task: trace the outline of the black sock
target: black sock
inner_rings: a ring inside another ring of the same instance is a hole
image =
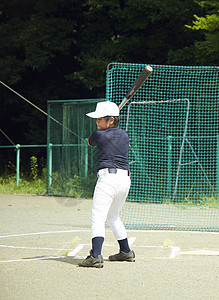
[[[127,237],[126,239],[120,240],[118,240],[118,242],[120,247],[120,251],[121,251],[125,253],[129,253],[131,251],[129,247],[128,241]]]
[[[104,239],[103,237],[94,237],[92,240],[92,255],[95,259],[96,258],[100,255],[101,255],[102,247]]]

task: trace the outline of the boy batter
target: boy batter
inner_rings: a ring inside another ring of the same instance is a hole
[[[115,103],[108,101],[97,103],[96,111],[85,114],[89,117],[96,118],[97,130],[92,133],[88,140],[89,146],[97,146],[98,150],[98,164],[97,168],[98,174],[98,178],[93,197],[91,238],[92,236],[92,249],[89,256],[78,265],[82,267],[90,267],[103,268],[103,258],[101,253],[105,235],[105,222],[107,221],[111,228],[119,244],[120,249],[119,253],[108,257],[110,261],[135,261],[135,256],[134,251],[131,251],[128,243],[126,230],[119,216],[120,212],[128,194],[131,182],[130,179],[128,159],[129,141],[127,133],[118,127],[119,123],[119,108]]]

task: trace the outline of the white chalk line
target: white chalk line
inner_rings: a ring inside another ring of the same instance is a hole
[[[182,250],[178,247],[170,246],[168,247],[171,248],[171,253],[169,257],[153,257],[156,259],[173,259],[182,254],[183,255],[219,255],[219,251],[204,250],[190,251],[179,251]],[[73,229],[75,230],[57,231],[38,232],[32,233],[27,233],[8,235],[0,236],[0,238],[16,237],[23,236],[39,235],[50,234],[68,233],[77,232],[90,232],[90,229]],[[47,250],[66,251],[66,249],[60,248],[51,248],[29,247],[23,247],[8,245],[0,245],[0,247],[4,247],[18,249],[41,250]],[[64,256],[51,256],[47,257],[43,257],[30,259],[22,259],[14,260],[0,261],[1,262],[9,262],[26,261],[30,261],[48,259],[56,259],[66,257]],[[83,249],[83,247],[90,244],[80,244],[74,249],[70,249],[68,256],[75,256],[79,251]],[[141,231],[137,230],[126,230],[132,232],[155,232],[153,233],[162,232],[170,232],[172,233],[177,231],[169,231],[145,230]],[[219,234],[218,232],[204,232],[178,231],[180,233],[190,233]],[[134,246],[141,248],[169,248],[162,246]],[[129,244],[132,245],[136,239],[136,237],[130,237],[129,240]],[[116,245],[106,244],[104,246],[110,246],[114,247]]]
[[[56,259],[63,258],[66,256],[64,255],[60,256],[49,256],[43,257],[22,259],[8,260],[0,261],[0,263],[19,262],[23,262],[34,261],[50,259]],[[60,248],[50,248],[30,247],[25,247],[6,245],[0,245],[0,247],[10,248],[17,249],[39,250],[47,250],[66,251],[66,249]],[[80,244],[74,249],[69,249],[67,256],[72,257],[79,259],[80,258],[84,258],[81,256],[77,256],[76,258],[76,254],[84,248],[84,246],[88,246],[91,244]],[[146,248],[164,248],[164,246],[152,246],[146,245],[148,246],[135,246],[133,247]],[[132,237],[128,239],[130,247],[135,242],[136,238],[137,237]],[[104,246],[109,247],[114,247],[117,245],[115,244],[104,244]],[[103,257],[103,259],[107,260],[109,258],[107,257]],[[137,258],[140,259],[145,259],[143,258]]]
[[[171,250],[172,248],[171,253],[169,258],[172,259],[173,259],[180,254],[180,248],[175,246],[170,246]]]
[[[204,256],[202,255],[206,256],[204,255],[209,256],[219,256],[219,251],[207,250],[197,250],[195,251],[184,251],[180,252],[180,255],[199,255]]]
[[[0,263],[4,263],[17,262],[27,262],[34,261],[43,260],[54,259],[63,258],[66,256],[49,256],[47,257],[42,257],[34,258],[18,259],[10,260],[0,261]]]
[[[32,261],[50,259],[54,259],[63,258],[66,256],[46,256],[48,257],[32,258],[28,259],[24,259],[10,260],[0,261],[0,263],[7,262],[15,262],[28,261]],[[4,247],[16,249],[20,249],[37,250],[67,250],[65,249],[45,248],[33,247],[24,247],[14,246],[0,245],[0,247]],[[90,244],[78,244],[75,249],[68,249],[70,250],[67,255],[67,256],[71,257],[75,257],[76,254],[84,248],[84,246],[88,245]],[[132,245],[136,239],[136,237],[132,237],[128,239],[129,241],[129,245]],[[114,246],[116,245],[106,244],[104,245],[107,246]],[[108,258],[103,258],[106,259]]]
[[[0,236],[0,238],[18,237],[21,236],[37,235],[52,234],[66,233],[81,232],[90,232],[90,229],[72,229],[74,230],[58,231],[49,231],[43,232],[25,233],[20,234],[4,235]],[[219,234],[219,232],[211,232],[187,231],[183,231],[165,230],[127,230],[127,232],[146,233],[159,233],[163,232],[174,233],[185,233],[192,234],[190,233],[201,234]],[[109,232],[111,231],[109,230],[105,230]]]
[[[0,263],[20,262],[36,261],[40,260],[53,259],[65,258],[67,256],[66,255],[62,255],[60,256],[46,256],[34,258],[18,259],[10,260],[6,260],[0,261]],[[87,246],[90,244],[80,244],[74,249],[68,249],[70,250],[67,255],[68,257],[74,257],[74,259],[81,259],[85,257],[83,256],[76,256],[77,253],[85,247],[83,246]],[[44,248],[24,247],[10,246],[4,245],[0,245],[5,247],[17,249],[16,248],[20,249],[37,250],[61,250],[67,251],[65,250],[67,249]],[[161,246],[134,246],[133,244],[133,247],[138,248],[165,248],[167,247]],[[104,244],[104,246],[114,247],[118,245]],[[146,258],[140,257],[138,257],[138,260],[143,260]],[[104,260],[108,260],[108,257],[103,257]],[[156,258],[159,259],[170,259],[165,257],[163,258]]]
[[[75,256],[78,252],[84,248],[84,245],[83,244],[79,244],[75,249],[69,252],[67,256]]]
[[[34,250],[43,250],[60,251],[65,251],[68,249],[64,248],[58,248],[40,247],[29,247],[23,246],[5,245],[0,245],[0,248],[8,248],[17,249]],[[156,246],[144,245],[146,246],[140,245],[133,245],[133,247],[138,248],[166,248],[168,247],[160,246]],[[104,247],[113,247],[118,246],[115,244],[110,244],[104,243]],[[80,245],[86,246],[90,246],[90,244],[82,244]],[[72,251],[75,249],[70,248],[67,250]],[[130,246],[132,245],[131,243]]]
[[[182,250],[178,247],[170,246],[168,247],[172,249],[169,258],[165,257],[155,257],[155,259],[172,259],[176,258],[181,255],[188,255],[205,256],[219,256],[219,251],[205,249],[203,250],[183,251],[180,251]]]
[[[37,235],[52,234],[65,233],[82,232],[90,232],[90,230],[82,229],[78,230],[74,230],[60,231],[52,231],[42,232],[28,233],[16,234],[8,235],[0,236],[0,238],[4,238],[15,237],[24,236]]]
[[[170,259],[172,260],[180,255],[185,255],[214,256],[219,256],[219,251],[206,250],[186,251],[180,251],[179,247],[170,246],[166,247],[162,246],[135,246],[133,247],[140,248],[169,248],[171,249],[171,253],[169,257],[152,257],[155,259],[159,259],[163,260]],[[23,262],[53,259],[58,259],[63,258],[63,260],[66,256],[64,255],[60,255],[62,256],[47,256],[34,258],[18,259],[10,260],[6,260],[0,261],[0,263],[19,262]],[[72,257],[75,259],[85,258],[81,256],[77,256],[75,255],[85,247],[83,246],[89,245],[87,244],[80,244],[74,249],[69,249],[72,250],[68,254],[67,256]],[[27,247],[23,247],[21,248],[23,249],[31,249],[44,250],[49,248],[37,248]],[[51,250],[67,250],[65,249],[60,249],[50,248],[48,249]],[[104,246],[109,246],[114,247],[117,245],[113,245],[107,244]],[[144,258],[139,257],[138,259],[143,260]],[[20,248],[22,247],[19,247],[14,246],[13,248]],[[106,257],[104,257],[104,261],[105,260],[109,259]],[[8,246],[4,245],[6,247],[10,247],[12,246]]]
[[[63,249],[65,248],[57,248],[41,247],[30,247],[22,246],[6,245],[0,245],[1,248],[5,248],[20,249],[35,250],[44,250],[59,251],[65,251],[66,249],[67,248]],[[68,250],[72,250],[74,249],[70,249]]]
[[[64,251],[67,249],[65,248],[60,248],[42,247],[30,247],[24,246],[6,245],[0,244],[0,248],[7,248],[20,249],[37,250],[43,250],[60,251]],[[136,237],[133,237],[128,239],[129,243],[129,245],[132,245],[136,239]],[[110,244],[104,243],[104,246],[113,247],[117,245],[115,244]],[[134,246],[137,247],[158,247],[156,246]],[[82,244],[85,246],[89,246],[91,244]],[[73,250],[75,250],[70,248],[69,251]]]
[[[135,243],[136,237],[130,237],[132,238],[128,238],[128,240],[129,246],[133,245],[134,241]]]

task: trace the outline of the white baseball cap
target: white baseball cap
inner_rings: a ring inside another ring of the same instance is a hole
[[[97,109],[93,112],[92,112],[85,114],[89,117],[94,118],[99,118],[109,116],[119,116],[119,109],[117,105],[113,102],[107,101],[103,101],[105,102],[98,102],[96,108]]]

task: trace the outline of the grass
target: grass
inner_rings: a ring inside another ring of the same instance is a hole
[[[38,178],[29,177],[31,178],[19,178],[19,186],[16,185],[16,176],[8,176],[0,177],[0,194],[33,194],[40,195],[45,194],[47,189],[46,184],[46,178],[43,174],[42,178],[36,177]],[[54,181],[50,189],[50,193],[57,196],[68,196],[76,198],[88,198],[92,197],[93,192],[95,183],[94,178],[81,179],[76,175],[72,178],[68,178],[64,185],[64,190],[62,187],[62,179],[54,180]]]
[[[168,199],[164,200],[162,204],[175,205],[181,209],[185,209],[193,207],[214,208],[218,209],[219,207],[219,196],[217,195],[207,195],[201,194],[193,198],[186,198],[182,201],[176,201],[174,202]]]
[[[20,178],[19,182],[19,186],[16,185],[16,177],[14,176],[9,176],[7,177],[0,177],[0,193],[3,194],[44,194],[46,191],[46,181],[47,180],[38,178],[34,179],[28,179]]]
[[[50,192],[54,195],[68,196],[76,198],[88,198],[92,197],[95,184],[96,180],[96,177],[91,176],[86,178],[80,178],[79,176],[75,175],[74,174],[73,178],[64,177],[56,179],[53,180],[53,183],[50,189]]]
[[[213,196],[208,196],[204,195],[201,197],[200,204],[198,205],[206,206],[210,208],[219,208],[219,197],[216,197],[212,195]]]
[[[37,177],[37,178],[30,177],[30,179],[20,178],[19,182],[19,186],[16,185],[16,176],[10,176],[0,177],[0,194],[34,194],[41,195],[46,193],[46,178],[44,173],[42,178]],[[61,190],[60,191],[61,181],[58,185],[54,184],[52,191],[54,195],[64,194],[76,198],[86,197],[84,198],[92,197],[95,182],[93,177],[88,178],[84,181],[75,175],[73,179],[68,179],[68,181],[65,185],[65,191]],[[190,208],[192,206],[196,207],[219,208],[219,198],[213,195],[209,196],[205,195],[199,195],[196,200],[186,198],[181,202],[173,202],[170,200],[163,201],[163,204],[173,204],[178,206],[183,209]]]
[[[45,161],[42,159],[40,159],[40,169],[39,166],[37,157],[33,156],[31,157],[30,158],[30,169],[28,174],[27,172],[25,177],[22,172],[22,174],[19,179],[19,184],[17,187],[16,180],[16,169],[15,165],[9,163],[7,173],[5,176],[0,177],[0,193],[5,194],[38,194],[42,195],[42,194],[46,193],[46,174]]]

